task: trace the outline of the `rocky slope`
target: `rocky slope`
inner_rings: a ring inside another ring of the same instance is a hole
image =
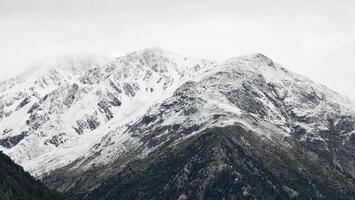
[[[107,180],[102,184],[89,192],[77,196],[77,199],[103,200],[112,199],[271,199],[354,199],[354,183],[350,177],[341,173],[329,163],[321,159],[315,160],[312,156],[307,154],[309,150],[295,141],[289,140],[288,142],[297,148],[281,150],[276,143],[272,144],[259,138],[255,133],[246,130],[243,126],[237,124],[224,127],[217,127],[206,130],[171,148],[160,148],[145,158],[131,163],[114,177]]]
[[[0,84],[0,144],[3,151],[45,183],[53,188],[71,193],[79,199],[96,199],[98,194],[103,199],[127,198],[132,199],[157,199],[159,195],[166,195],[165,199],[204,199],[213,198],[240,199],[272,199],[276,198],[331,199],[336,195],[343,199],[349,199],[354,192],[355,106],[351,100],[306,78],[291,72],[260,53],[231,59],[223,63],[182,57],[161,49],[155,48],[132,53],[109,61],[103,64],[92,58],[69,58],[61,68],[55,63],[39,72],[20,77]],[[157,179],[155,186],[141,180]]]
[[[117,129],[123,129],[146,112],[149,106],[171,94],[184,80],[188,80],[193,76],[198,76],[198,71],[202,68],[213,64],[207,61],[196,61],[185,58],[181,58],[159,49],[149,49],[144,51],[130,54],[124,57],[118,58],[101,65],[93,58],[66,58],[64,65],[62,61],[51,63],[49,68],[43,67],[39,70],[6,82],[2,82],[0,101],[2,117],[0,123],[1,134],[0,143],[4,151],[20,164],[37,176],[43,173],[65,165],[86,154],[90,153],[90,149],[108,135],[112,136]]]

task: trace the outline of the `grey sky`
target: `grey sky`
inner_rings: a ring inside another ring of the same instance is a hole
[[[165,48],[182,55],[198,58],[208,58],[222,61],[228,58],[256,52],[261,52],[293,71],[297,72],[355,99],[355,62],[354,58],[355,46],[355,1],[351,0],[251,0],[245,1],[231,0],[90,0],[0,0],[0,80],[4,80],[21,72],[35,62],[48,55],[90,53],[116,56],[120,56],[132,51],[154,46]]]

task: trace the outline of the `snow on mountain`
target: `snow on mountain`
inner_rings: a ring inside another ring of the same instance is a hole
[[[261,54],[256,54],[229,59],[223,63],[206,60],[197,60],[176,55],[168,51],[157,48],[153,48],[131,53],[125,56],[113,59],[103,64],[92,58],[73,59],[66,57],[55,65],[45,63],[33,75],[10,80],[0,84],[0,148],[35,176],[40,177],[56,169],[68,166],[70,170],[85,171],[95,166],[107,166],[117,161],[124,164],[135,158],[143,157],[162,145],[174,145],[209,127],[219,127],[237,123],[249,130],[258,133],[260,137],[288,148],[289,144],[283,138],[293,137],[312,146],[315,151],[326,155],[338,166],[355,175],[354,161],[349,153],[354,146],[355,106],[349,99],[288,70]]]
[[[271,139],[278,133],[284,133],[281,137],[288,136],[297,129],[304,131],[301,140],[316,140],[326,144],[327,136],[321,135],[321,131],[329,129],[329,119],[341,116],[348,116],[353,119],[355,118],[354,105],[351,100],[305,78],[287,70],[261,54],[255,54],[231,59],[208,71],[202,79],[186,83],[176,90],[173,97],[167,99],[147,112],[145,117],[149,119],[155,119],[147,126],[142,122],[143,127],[132,128],[133,132],[139,131],[141,135],[152,133],[151,127],[160,128],[170,126],[177,126],[184,129],[195,129],[199,130],[203,127],[208,128],[216,122],[219,126],[233,122],[242,123],[250,129],[259,129],[259,133]],[[349,136],[343,139],[343,143],[349,142]],[[260,123],[253,128],[249,124],[255,124]],[[160,135],[154,137],[161,138],[165,133]],[[347,134],[353,135],[354,131]],[[266,132],[269,128],[271,133]],[[266,123],[270,127],[265,127]],[[161,144],[161,140],[156,143]]]
[[[172,94],[184,81],[198,77],[199,71],[211,67],[216,63],[209,61],[201,61],[180,57],[169,52],[154,48],[132,53],[101,65],[92,57],[75,58],[65,57],[58,61],[42,62],[38,68],[18,84],[12,85],[12,80],[4,83],[1,95],[1,110],[4,116],[0,122],[2,150],[27,169],[37,175],[67,164],[88,153],[92,147],[117,129],[123,129],[143,115],[150,106]]]

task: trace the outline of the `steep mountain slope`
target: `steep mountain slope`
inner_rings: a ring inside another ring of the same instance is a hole
[[[0,152],[0,199],[3,200],[56,200],[65,199],[62,195],[54,191],[51,191],[48,189],[40,182],[35,180],[31,175],[26,172],[19,166],[14,163],[9,157],[5,155]]]
[[[299,148],[280,151],[278,145],[261,140],[255,133],[246,131],[244,127],[237,125],[208,129],[171,148],[160,148],[142,160],[130,163],[127,167],[116,176],[83,196],[79,196],[79,199],[105,200],[110,199],[353,199],[355,194],[354,183],[351,178],[341,173],[322,159],[313,160],[311,156],[307,154],[308,149]],[[293,145],[299,145],[293,141],[288,142]]]
[[[197,71],[211,63],[207,61],[196,61],[185,58],[181,58],[159,49],[148,49],[143,51],[132,53],[127,56],[115,59],[104,65],[100,65],[92,58],[71,58],[66,62],[68,66],[63,68],[55,62],[50,69],[45,68],[28,76],[20,77],[20,84],[15,84],[11,81],[3,83],[0,107],[5,116],[0,122],[0,130],[3,134],[0,139],[0,143],[6,153],[36,176],[40,175],[45,172],[67,164],[76,159],[90,153],[90,148],[117,129],[123,129],[131,122],[143,115],[149,106],[171,94],[179,85],[184,80],[198,75]]]
[[[132,53],[100,65],[94,61],[86,62],[78,61],[70,63],[87,63],[77,71],[75,66],[61,70],[55,68],[26,81],[9,86],[13,83],[5,81],[0,98],[0,113],[4,113],[0,126],[0,144],[6,153],[49,186],[58,190],[68,192],[79,199],[112,199],[116,197],[138,199],[156,199],[161,195],[168,195],[164,198],[199,199],[223,197],[227,199],[272,199],[277,198],[332,199],[335,195],[341,199],[349,199],[354,194],[355,106],[351,100],[288,70],[260,53],[231,59],[219,64],[211,61],[186,58],[155,48]],[[185,165],[196,167],[190,175],[186,172]],[[243,182],[233,183],[232,178],[237,178]],[[156,180],[156,184],[148,185],[150,179]]]

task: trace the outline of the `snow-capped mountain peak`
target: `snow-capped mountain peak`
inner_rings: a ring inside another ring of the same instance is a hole
[[[295,138],[299,141],[322,144],[318,146],[311,146],[314,151],[320,151],[325,154],[337,151],[346,152],[341,156],[329,155],[339,166],[353,174],[354,167],[344,161],[350,158],[348,152],[353,147],[351,142],[354,135],[354,129],[346,129],[344,124],[354,127],[354,105],[346,98],[308,79],[289,71],[269,58],[259,53],[230,59],[222,63],[208,60],[200,60],[184,57],[159,48],[152,48],[132,53],[103,62],[95,57],[77,57],[65,56],[58,60],[43,61],[34,75],[21,82],[8,80],[0,85],[0,149],[38,178],[63,167],[74,172],[85,171],[95,166],[109,166],[116,161],[123,165],[134,159],[141,158],[162,146],[175,145],[211,127],[224,127],[236,123],[262,138],[278,145],[282,148],[290,148],[286,138]],[[339,142],[335,144],[327,132],[334,132],[333,126],[340,126],[337,137]]]
[[[195,79],[203,68],[212,67],[216,63],[209,61],[202,61],[181,57],[172,53],[156,48],[131,53],[127,55],[102,64],[94,58],[90,57],[65,56],[58,58],[42,61],[37,69],[22,83],[14,84],[9,87],[4,87],[0,101],[0,132],[3,133],[0,138],[1,148],[7,153],[13,157],[15,161],[26,167],[31,167],[31,171],[38,170],[43,174],[42,170],[49,171],[87,154],[92,147],[106,135],[117,129],[123,129],[143,115],[149,107],[172,95],[177,88],[186,81]],[[44,165],[43,162],[50,162],[53,164]],[[52,155],[56,155],[54,161]],[[39,168],[38,163],[42,163]]]

